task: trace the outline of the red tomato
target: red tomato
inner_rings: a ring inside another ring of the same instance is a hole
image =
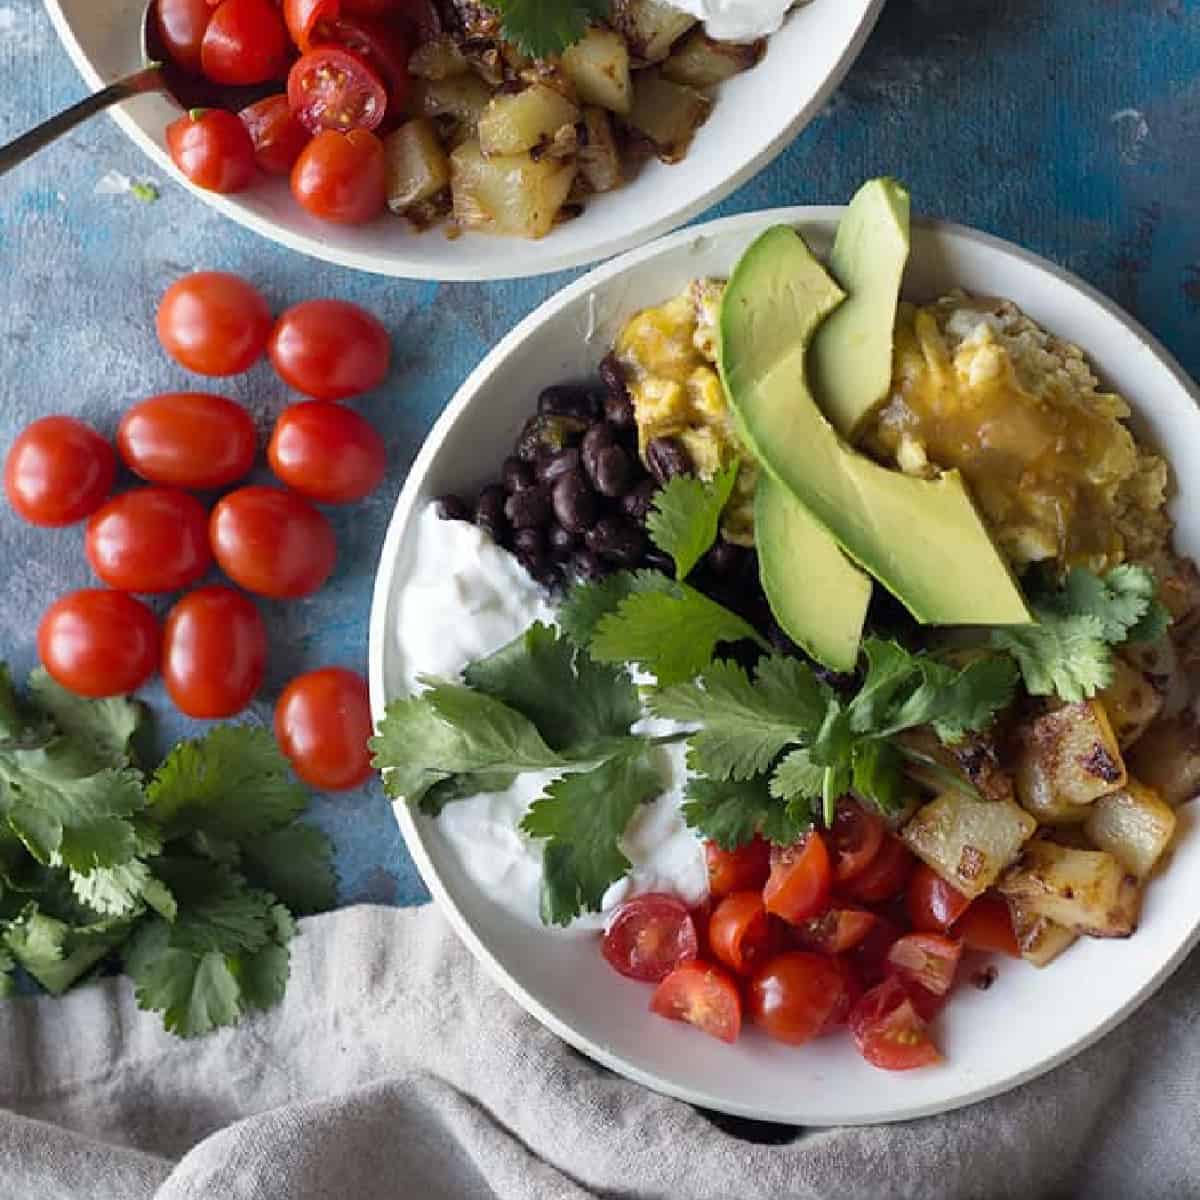
[[[766,882],[770,872],[770,844],[756,835],[751,841],[731,851],[723,849],[714,842],[706,841],[705,850],[711,895],[718,898],[737,891],[762,888]]]
[[[888,953],[887,960],[890,967],[905,983],[915,984],[936,996],[946,996],[953,983],[962,947],[958,941],[933,933],[915,933],[903,936],[894,943]]]
[[[694,922],[685,904],[674,896],[649,892],[620,905],[608,920],[601,946],[604,957],[617,972],[633,979],[654,982],[662,980],[681,963],[695,958],[698,952],[698,941]]]
[[[197,581],[213,562],[208,540],[208,515],[203,505],[188,493],[165,487],[142,487],[116,496],[100,508],[87,522],[86,555],[95,573],[106,585],[125,592],[156,593],[180,590]]]
[[[235,114],[218,109],[193,110],[167,126],[166,141],[173,162],[187,179],[200,188],[221,193],[234,193],[248,188],[255,178],[254,148],[247,130]]]
[[[154,16],[158,34],[165,50],[176,65],[193,75],[201,75],[201,44],[213,10],[208,0],[155,0]]]
[[[85,589],[68,594],[54,603],[43,616],[37,635],[39,657],[46,670],[61,686],[79,695],[96,698],[132,692],[148,679],[158,665],[160,642],[158,622],[149,608],[126,593],[101,589]]]
[[[793,924],[801,922],[822,912],[828,903],[832,879],[832,868],[823,837],[815,829],[796,845],[784,849],[773,847],[771,853],[771,871],[763,892],[766,910]]]
[[[382,438],[368,422],[347,407],[325,401],[309,401],[288,407],[278,419],[268,447],[268,460],[276,476],[292,489],[318,502],[333,504],[354,502],[369,494],[383,478],[386,468],[386,449]]]
[[[217,562],[229,577],[248,591],[278,599],[303,597],[317,591],[328,578],[336,562],[336,544],[332,527],[324,516],[298,495],[271,487],[251,486],[235,490],[219,500],[210,517],[210,539]]]
[[[951,927],[967,908],[970,903],[969,899],[945,881],[925,863],[919,862],[916,866],[908,886],[906,898],[908,913],[914,928],[920,931],[941,932]]]
[[[167,692],[178,709],[188,716],[200,719],[228,718],[241,711],[250,703],[263,681],[267,657],[266,627],[253,601],[230,587],[218,585],[200,588],[183,597],[168,613],[163,638],[163,674]]]
[[[318,22],[330,20],[338,16],[340,8],[339,0],[283,0],[283,14],[287,29],[293,41],[302,52],[307,52],[311,47],[311,37]]]
[[[980,951],[1002,953],[1015,958],[1020,956],[1020,950],[1013,928],[1007,903],[998,896],[988,893],[975,899],[959,919],[954,930],[967,948]]]
[[[313,787],[326,791],[348,790],[364,783],[371,776],[371,755],[368,745],[373,729],[367,683],[360,675],[342,668],[331,667],[305,673],[290,682],[276,705],[274,724],[277,741],[299,777]]]
[[[847,984],[842,970],[832,958],[801,951],[790,951],[772,958],[758,970],[750,983],[748,1001],[751,1018],[773,1038],[794,1045],[800,1045],[816,1037],[844,1006]]]
[[[887,917],[876,915],[876,921],[862,941],[847,954],[860,978],[867,986],[872,986],[880,981],[886,973],[886,958],[891,946],[902,933]]]
[[[713,912],[709,923],[708,942],[712,955],[725,966],[740,974],[750,974],[769,951],[771,942],[771,929],[760,891],[742,891],[732,893],[724,897]]]
[[[409,81],[408,67],[409,47],[404,35],[393,26],[382,21],[351,16],[323,24],[319,32],[351,51],[373,67],[385,86],[387,95],[388,114],[394,116],[401,113],[408,93]]]
[[[94,512],[111,490],[116,472],[116,456],[110,444],[88,425],[68,416],[49,416],[33,422],[18,435],[7,455],[4,472],[5,490],[11,506],[25,520],[38,526],[55,527],[72,524]]]
[[[861,875],[880,849],[886,831],[883,821],[877,814],[869,812],[856,801],[847,797],[839,800],[834,821],[828,835],[834,863],[834,873],[836,881],[843,883]]]
[[[162,297],[156,316],[156,328],[159,342],[170,356],[187,369],[209,376],[226,376],[244,372],[263,355],[272,327],[272,317],[265,299],[250,283],[235,274],[213,271],[201,271],[185,276],[175,282]]]
[[[287,68],[290,46],[286,27],[278,9],[270,0],[224,0],[213,12],[202,42],[201,61],[204,75],[215,83],[231,85],[248,85],[264,83],[282,77]]]
[[[888,1070],[905,1070],[941,1062],[941,1056],[927,1033],[925,1024],[902,983],[894,978],[889,978],[866,993],[854,1007],[849,1016],[850,1032],[860,1053],[872,1065]]]
[[[286,310],[276,324],[270,338],[268,350],[274,368],[288,385],[314,398],[330,401],[341,400],[372,389],[384,381],[390,368],[391,346],[387,331],[375,317],[354,304],[335,300],[309,300]]]
[[[239,116],[250,135],[254,146],[256,163],[259,169],[269,174],[288,175],[311,135],[296,118],[284,94],[278,94],[258,101],[241,110]]]
[[[735,1042],[740,1032],[742,1017],[741,998],[735,982],[718,966],[690,960],[676,968],[657,987],[651,1001],[650,1010],[669,1019],[688,1022],[707,1034],[727,1043]]]
[[[832,958],[832,962],[841,975],[843,983],[843,990],[836,1005],[832,1008],[819,1034],[829,1033],[846,1024],[850,1013],[863,994],[863,988],[855,968],[845,958]]]
[[[835,907],[796,926],[794,931],[797,941],[807,949],[828,954],[841,954],[861,944],[879,921],[875,914],[862,910]]]
[[[878,852],[861,873],[849,881],[844,888],[847,894],[859,900],[869,902],[881,902],[899,893],[905,886],[913,867],[914,859],[910,852],[899,839],[888,834]]]
[[[117,433],[117,444],[123,460],[134,473],[151,482],[188,489],[204,490],[226,487],[246,475],[254,464],[257,438],[253,420],[241,406],[228,399],[206,393],[169,393],[152,397],[133,406],[124,414]]]
[[[326,130],[376,129],[382,121],[387,107],[387,91],[379,75],[367,60],[340,46],[323,45],[303,55],[289,71],[287,92],[289,105],[302,125],[314,134]]]
[[[367,222],[382,212],[386,203],[386,170],[383,146],[377,137],[367,129],[353,129],[346,133],[326,129],[315,136],[300,154],[291,174],[292,193],[303,208],[317,218],[340,224],[357,224]]]

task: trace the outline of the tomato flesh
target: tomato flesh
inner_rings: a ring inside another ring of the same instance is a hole
[[[853,799],[845,797],[838,801],[834,822],[828,834],[834,866],[834,876],[838,883],[844,883],[862,874],[882,846],[886,830],[882,819],[875,813],[869,812]]]
[[[895,978],[889,978],[865,994],[850,1012],[848,1024],[856,1046],[866,1061],[879,1068],[889,1070],[908,1070],[940,1062],[941,1055],[927,1033],[925,1022],[915,1008],[903,984]]]
[[[308,51],[311,47],[312,34],[318,23],[336,18],[339,14],[340,6],[338,0],[283,0],[283,15],[287,29],[293,41],[302,52]]]
[[[804,1044],[820,1034],[844,1007],[847,984],[844,972],[832,958],[803,951],[789,951],[770,959],[754,975],[749,986],[748,1003],[752,1019],[771,1037],[792,1045]]]
[[[770,844],[756,835],[752,840],[732,850],[725,850],[711,840],[705,843],[705,851],[710,893],[715,897],[720,898],[733,892],[763,888],[770,874]]]
[[[277,741],[299,777],[313,787],[326,791],[346,790],[360,786],[371,776],[371,755],[368,745],[373,729],[367,683],[361,676],[344,668],[330,667],[306,673],[291,681],[285,689],[276,706],[274,724]]]
[[[828,852],[822,836],[814,830],[793,847],[772,849],[770,875],[762,893],[766,910],[793,924],[801,922],[822,912],[828,903],[832,881],[832,870]]]
[[[241,110],[239,116],[251,137],[258,168],[268,174],[288,175],[300,154],[309,141],[310,135],[292,111],[286,95],[280,94],[262,99]]]
[[[360,224],[371,220],[382,212],[386,204],[386,165],[382,143],[367,129],[357,128],[345,133],[330,129],[323,130],[312,139],[298,157],[291,173],[291,187],[294,197],[307,212],[320,219],[341,224]]]
[[[277,477],[295,491],[319,503],[338,504],[360,501],[378,486],[386,471],[386,449],[382,438],[368,422],[348,408],[326,401],[311,401],[291,406],[280,415],[268,446],[268,460]]]
[[[842,954],[861,944],[879,921],[875,914],[859,909],[833,907],[818,916],[813,917],[794,928],[794,935],[799,943],[808,949],[827,954]]]
[[[771,931],[768,915],[763,905],[761,894],[755,890],[730,893],[722,899],[713,912],[708,926],[708,943],[711,954],[725,966],[739,974],[750,974],[771,949]]]
[[[111,490],[116,474],[116,456],[111,445],[87,424],[68,416],[50,416],[35,421],[19,434],[6,457],[4,472],[5,490],[10,504],[21,518],[32,524],[48,527],[67,526],[85,518],[97,509]]]
[[[657,982],[665,978],[682,963],[695,958],[698,952],[698,938],[694,922],[686,905],[674,896],[650,892],[619,905],[608,920],[601,944],[602,954],[615,970],[626,977],[642,981]]]
[[[956,923],[955,931],[967,948],[987,952],[1001,953],[1018,959],[1021,955],[1007,903],[1001,898],[993,894],[984,894],[973,901]]]
[[[290,106],[301,124],[314,134],[326,130],[376,129],[383,120],[387,106],[387,91],[377,72],[365,59],[342,47],[326,44],[310,51],[297,60],[289,72],[287,93]]]
[[[245,127],[235,114],[217,108],[185,114],[167,127],[166,140],[172,161],[184,176],[197,187],[220,193],[234,193],[246,189],[254,181],[256,170],[253,144]]]
[[[122,592],[99,589],[85,589],[66,595],[51,605],[43,617],[37,635],[39,657],[47,672],[64,688],[84,697],[99,698],[133,692],[151,676],[158,664],[160,651],[159,625],[153,613],[143,603]]]
[[[408,61],[409,49],[407,41],[401,32],[392,25],[366,17],[348,17],[321,24],[320,33],[351,51],[373,67],[386,88],[387,117],[396,117],[402,114],[409,87]]]
[[[173,63],[194,76],[202,74],[201,49],[205,32],[212,14],[212,7],[208,0],[155,0],[154,19],[159,38]]]
[[[178,363],[188,369],[207,376],[229,376],[248,370],[264,353],[273,323],[269,306],[255,287],[237,275],[215,271],[200,271],[183,277],[170,286],[160,302],[156,317],[156,330],[161,346]]]
[[[912,854],[898,838],[888,834],[872,860],[854,877],[844,885],[845,893],[863,902],[876,903],[887,900],[899,893],[905,886],[913,869],[914,861]]]
[[[374,388],[385,380],[390,366],[391,345],[387,330],[376,318],[357,305],[337,300],[318,299],[300,303],[285,311],[278,320],[270,337],[268,351],[273,367],[288,385],[313,398],[329,401],[342,400]]]
[[[890,948],[887,958],[888,965],[904,982],[917,985],[936,996],[945,996],[953,984],[962,947],[960,942],[940,934],[928,933],[913,933],[899,938]]]
[[[223,0],[213,12],[201,43],[201,63],[204,75],[215,83],[230,85],[248,85],[264,83],[282,76],[287,66],[290,44],[283,18],[272,0]]]
[[[690,961],[682,964],[665,977],[655,990],[650,1006],[652,1011],[669,1019],[687,1022],[709,1035],[727,1043],[735,1043],[740,1032],[742,1020],[741,996],[735,983],[719,966],[698,961]]]

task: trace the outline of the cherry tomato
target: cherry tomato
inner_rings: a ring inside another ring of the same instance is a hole
[[[841,884],[863,873],[881,847],[886,830],[883,821],[877,814],[869,812],[852,798],[839,799],[834,821],[828,835],[834,864],[834,877]]]
[[[789,951],[771,959],[756,972],[749,986],[748,1003],[751,1018],[773,1038],[794,1045],[807,1043],[823,1031],[839,1009],[843,1009],[847,985],[843,972],[831,958],[802,951]]]
[[[1016,958],[1020,957],[1020,950],[1013,927],[1007,903],[1001,898],[993,894],[985,894],[972,901],[955,926],[955,931],[967,948],[980,951],[1001,953]]]
[[[383,478],[386,468],[386,449],[382,438],[368,422],[351,410],[335,403],[314,400],[290,406],[278,418],[268,449],[268,460],[276,476],[292,489],[318,502],[333,504],[354,502],[370,494]]]
[[[941,1056],[927,1033],[925,1022],[916,1010],[902,982],[892,977],[868,991],[853,1008],[849,1016],[850,1032],[860,1053],[872,1065],[888,1070],[906,1070],[941,1062]]]
[[[833,1031],[846,1024],[850,1013],[863,994],[862,984],[855,969],[848,960],[841,958],[834,958],[830,960],[841,975],[843,983],[843,991],[819,1031],[822,1035]]]
[[[210,517],[210,539],[217,562],[229,577],[248,591],[278,599],[303,597],[317,591],[328,578],[336,562],[336,544],[332,527],[324,516],[298,495],[271,487],[251,486],[235,490],[219,500]]]
[[[302,52],[307,52],[312,46],[311,38],[318,22],[332,20],[338,16],[340,8],[339,0],[283,0],[283,14],[287,29],[293,41]]]
[[[168,694],[178,709],[186,715],[200,719],[228,718],[241,711],[250,703],[263,681],[267,657],[267,637],[264,623],[255,604],[241,593],[222,584],[200,588],[183,597],[168,613],[163,636],[163,677]]]
[[[54,603],[43,616],[37,635],[39,657],[47,672],[63,687],[79,695],[96,698],[133,692],[151,676],[159,662],[160,640],[158,623],[150,608],[126,593],[101,589],[85,589],[68,594]]]
[[[213,562],[208,540],[208,515],[200,501],[180,490],[154,486],[134,489],[110,499],[87,522],[86,555],[97,576],[109,586],[122,591],[142,593],[170,592],[185,588],[200,578]]]
[[[201,75],[201,44],[213,10],[208,0],[155,0],[154,18],[158,34],[165,50],[176,65],[193,75]]]
[[[140,402],[126,412],[117,431],[117,446],[126,464],[135,474],[151,482],[187,489],[206,490],[226,487],[246,475],[254,464],[257,437],[253,421],[245,410],[229,399],[205,393],[165,393]]]
[[[364,783],[371,776],[371,755],[368,745],[373,729],[367,683],[360,675],[342,668],[330,667],[303,674],[288,684],[276,706],[274,724],[277,741],[299,777],[313,787],[326,791],[348,790]]]
[[[182,277],[169,287],[159,305],[156,317],[158,339],[166,352],[185,368],[207,376],[227,376],[244,372],[262,356],[272,329],[272,317],[265,299],[252,285],[238,276],[226,272],[202,271]]]
[[[388,117],[402,113],[409,87],[408,61],[409,57],[409,45],[403,34],[391,24],[365,17],[348,17],[323,23],[319,31],[322,41],[327,36],[358,56],[373,68],[386,88]]]
[[[736,891],[762,889],[770,873],[770,844],[756,835],[751,841],[731,850],[725,850],[712,841],[706,842],[705,849],[711,895],[718,898]]]
[[[246,128],[235,114],[218,109],[191,111],[170,124],[166,131],[167,146],[174,164],[189,181],[200,188],[221,193],[234,193],[248,188],[255,178],[254,147]]]
[[[783,849],[774,846],[771,853],[771,871],[763,892],[766,910],[793,924],[801,922],[822,912],[828,903],[832,880],[832,871],[828,852],[822,836],[814,830],[796,845]]]
[[[915,868],[906,893],[907,911],[914,928],[920,931],[941,932],[949,929],[967,908],[970,903],[969,899],[945,881],[925,863],[919,862]]]
[[[383,16],[396,12],[405,6],[405,0],[345,0],[345,7],[348,12],[364,16]]]
[[[301,124],[314,134],[328,129],[346,131],[357,128],[371,130],[380,126],[387,107],[387,91],[379,75],[367,60],[340,46],[323,45],[303,55],[291,68],[288,78],[288,102]]]
[[[651,1000],[650,1010],[669,1019],[687,1022],[713,1037],[728,1043],[735,1042],[740,1032],[742,1019],[741,997],[734,981],[718,966],[697,961],[689,961],[676,968],[659,984]]]
[[[272,364],[286,383],[300,392],[318,399],[336,401],[370,390],[384,381],[390,368],[391,346],[387,331],[377,319],[356,305],[336,300],[311,300],[296,305],[283,313],[271,334],[268,350]]]
[[[5,490],[11,506],[26,521],[39,526],[58,527],[77,522],[96,510],[111,490],[116,472],[116,456],[110,444],[87,424],[67,416],[49,416],[33,422],[17,436],[6,458],[4,473]]]
[[[367,129],[353,129],[346,133],[327,129],[315,136],[302,151],[292,171],[291,184],[293,195],[305,210],[319,219],[342,224],[365,223],[381,213],[386,205],[386,170],[383,146],[377,137]]]
[[[914,864],[913,856],[899,839],[889,834],[885,838],[878,852],[862,871],[844,886],[844,892],[860,901],[879,902],[886,900],[900,892],[906,886]]]
[[[913,933],[901,937],[890,948],[887,960],[889,965],[904,982],[916,984],[937,996],[945,996],[953,983],[962,948],[960,942],[936,933]]]
[[[876,914],[876,920],[863,939],[848,952],[848,958],[852,962],[859,977],[867,986],[872,986],[882,980],[886,973],[886,959],[891,946],[901,934],[901,930],[886,917]]]
[[[258,101],[241,110],[239,116],[249,133],[254,146],[256,165],[267,174],[288,175],[311,135],[296,118],[285,95],[279,94]]]
[[[681,963],[695,958],[698,952],[698,938],[693,920],[685,904],[676,897],[658,893],[649,893],[637,897],[619,906],[608,920],[601,945],[602,953],[611,966],[622,975],[638,980],[656,982],[662,980]]]
[[[796,926],[794,933],[796,939],[804,948],[827,954],[841,954],[861,944],[879,921],[875,914],[858,909],[834,907]]]
[[[771,929],[760,891],[742,891],[732,893],[724,897],[713,912],[708,926],[708,943],[712,955],[725,966],[740,974],[749,974],[768,953],[771,945]]]
[[[203,38],[201,49],[201,62],[204,75],[215,83],[231,85],[248,85],[264,83],[282,77],[287,68],[290,51],[287,29],[276,5],[269,0],[224,0],[213,13]]]

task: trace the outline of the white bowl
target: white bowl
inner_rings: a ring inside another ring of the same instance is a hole
[[[232,198],[193,188],[204,201],[251,229],[292,249],[347,267],[397,277],[454,281],[473,281],[532,276],[594,262],[644,242],[682,224],[725,197],[777,155],[819,111],[857,55],[881,10],[883,0],[815,0],[794,12],[770,42],[768,53],[757,67],[723,84],[712,114],[684,161],[670,167],[650,162],[631,184],[588,204],[586,213],[537,242],[470,234],[451,241],[436,229],[417,235],[402,220],[383,218],[358,229],[331,225],[308,217],[293,200],[284,179],[264,180],[247,192]],[[66,48],[88,85],[96,88],[140,66],[140,18],[145,0],[45,0],[46,8]],[[161,96],[145,96],[112,110],[118,125],[166,172],[185,183],[166,154],[163,130],[180,113],[177,104]]]
[[[874,1070],[859,1057],[847,1036],[836,1036],[793,1050],[750,1030],[732,1048],[647,1012],[649,989],[618,977],[601,958],[594,938],[568,938],[535,930],[490,904],[461,870],[434,822],[400,805],[397,814],[408,847],[430,889],[467,945],[518,1002],[566,1041],[609,1067],[656,1090],[728,1113],[801,1125],[869,1123],[918,1117],[976,1101],[1026,1081],[1076,1053],[1118,1023],[1161,984],[1200,937],[1200,839],[1192,806],[1181,810],[1177,847],[1168,866],[1149,886],[1141,926],[1127,941],[1085,939],[1044,971],[1005,960],[990,991],[963,986],[940,1020],[937,1035],[947,1061],[936,1068],[896,1074]],[[735,216],[676,234],[603,266],[554,296],[505,337],[469,377],[428,436],[399,499],[382,553],[371,618],[370,679],[375,719],[381,718],[386,698],[401,691],[394,636],[396,599],[403,587],[414,515],[433,495],[467,490],[496,474],[500,461],[543,386],[592,374],[619,326],[634,310],[674,295],[696,276],[726,275],[750,240],[768,224],[795,223],[818,252],[826,252],[841,209],[797,208]],[[1138,412],[1140,433],[1168,450],[1179,490],[1173,505],[1179,548],[1200,555],[1200,416],[1193,387],[1159,344],[1112,304],[1055,266],[991,237],[949,224],[916,222],[906,292],[915,298],[931,298],[953,287],[1010,298],[1046,328],[1082,346],[1110,385],[1127,397]]]

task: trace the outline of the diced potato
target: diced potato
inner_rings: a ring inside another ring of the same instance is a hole
[[[1158,715],[1163,706],[1164,696],[1152,677],[1146,675],[1117,654],[1113,659],[1114,674],[1112,683],[1096,696],[1107,715],[1120,747],[1124,748],[1132,744],[1146,729]]]
[[[899,739],[911,754],[926,762],[908,760],[905,773],[935,794],[947,788],[944,771],[960,777],[976,789],[985,799],[994,800],[1012,799],[1014,792],[1011,776],[1001,767],[995,739],[991,734],[970,734],[959,743],[948,746],[927,726],[901,733]]]
[[[1200,795],[1200,726],[1191,710],[1185,710],[1175,716],[1156,720],[1128,752],[1129,768],[1143,783],[1154,790],[1169,806],[1176,807]]]
[[[461,123],[468,131],[474,131],[492,96],[492,92],[483,81],[473,74],[466,74],[435,80],[414,79],[410,91],[408,106],[414,114],[428,117],[449,116]]]
[[[712,86],[752,67],[761,59],[766,45],[765,38],[749,43],[721,42],[708,37],[702,28],[696,28],[679,41],[661,67],[663,76],[671,81],[699,88]]]
[[[657,156],[665,162],[677,162],[685,156],[697,129],[708,118],[713,102],[702,93],[692,88],[665,80],[655,69],[638,72],[634,83],[632,107],[627,122],[651,143]]]
[[[1013,928],[1022,957],[1037,967],[1045,967],[1078,939],[1078,935],[1069,929],[1031,911],[1024,902],[1009,900],[1009,907]]]
[[[492,98],[478,122],[478,138],[481,150],[488,157],[520,154],[551,142],[563,126],[574,127],[580,116],[579,109],[557,91],[542,84],[536,84],[516,93],[498,94]]]
[[[439,36],[418,45],[412,52],[408,61],[408,73],[415,77],[431,80],[442,80],[467,73],[470,68],[468,61],[455,41],[448,36]]]
[[[1003,870],[1017,858],[1022,846],[1037,828],[1034,819],[1012,801],[978,801],[949,790],[921,808],[902,830],[902,837],[909,848],[944,879],[970,898],[980,895],[997,880]]]
[[[1032,915],[1044,917],[1074,932],[1099,937],[1128,937],[1136,926],[1140,902],[1140,885],[1112,855],[1104,851],[1076,849],[1038,838],[1026,845],[1016,866],[1000,880],[999,889],[1008,899],[1020,902]]]
[[[612,0],[612,22],[624,39],[633,55],[642,62],[655,63],[666,58],[674,42],[696,23],[695,18],[660,0]]]
[[[566,50],[561,59],[562,70],[573,82],[581,104],[598,106],[623,115],[630,111],[631,89],[629,53],[624,39],[614,30],[591,27],[582,40]]]
[[[1131,778],[1124,789],[1100,798],[1090,809],[1085,831],[1095,846],[1112,854],[1126,871],[1143,880],[1147,878],[1173,837],[1176,825],[1176,813],[1151,789]]]
[[[407,122],[384,139],[387,170],[387,193],[389,209],[402,215],[431,198],[450,183],[449,160],[437,137],[431,122],[425,118],[417,118]]]
[[[612,190],[622,183],[622,166],[610,119],[606,111],[598,107],[586,107],[583,111],[584,134],[577,148],[577,161],[580,177],[589,192],[600,193]]]
[[[536,161],[527,154],[486,158],[481,152],[478,141],[470,140],[457,147],[451,155],[451,183],[454,219],[464,229],[535,238],[543,237],[553,225],[559,210],[570,191],[576,168],[574,163],[546,157]]]

